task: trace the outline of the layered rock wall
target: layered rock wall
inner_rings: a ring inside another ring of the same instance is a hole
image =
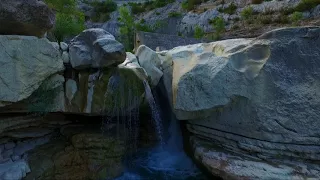
[[[157,57],[153,51],[142,46],[138,50],[139,60],[147,72],[161,72],[150,78],[157,82],[162,77],[172,104],[172,108],[177,118],[186,121],[188,129],[193,135],[190,140],[195,150],[195,157],[202,163],[214,174],[227,179],[295,179],[320,177],[318,163],[320,159],[319,113],[320,105],[319,83],[320,75],[320,27],[304,27],[302,28],[287,28],[275,30],[253,39],[236,39],[178,47],[168,51],[159,52]],[[145,67],[146,61],[150,61],[149,65]]]

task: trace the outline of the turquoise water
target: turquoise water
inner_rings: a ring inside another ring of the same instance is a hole
[[[169,148],[156,147],[158,148],[140,150],[139,152],[132,156],[126,159],[126,170],[124,174],[120,177],[114,180],[208,180],[202,173],[195,165],[189,157],[182,151],[173,151]]]

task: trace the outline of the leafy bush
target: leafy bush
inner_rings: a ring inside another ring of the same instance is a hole
[[[253,8],[251,7],[246,7],[248,8],[244,8],[241,13],[241,17],[244,19],[249,19],[253,14]]]
[[[283,15],[278,15],[280,16],[276,16],[273,21],[276,23],[281,24],[288,24],[290,21],[288,17],[289,16]]]
[[[296,6],[297,7],[293,10],[301,12],[309,10],[315,7],[320,4],[320,0],[303,0]]]
[[[251,0],[251,3],[254,4],[260,4],[265,0]]]
[[[53,30],[53,33],[57,40],[59,42],[63,41],[64,38],[68,36],[71,36],[76,35],[81,32],[85,29],[84,24],[84,16],[81,16],[75,17],[71,15],[63,13],[57,13],[56,16],[56,22],[55,26]]]
[[[94,8],[95,12],[104,13],[109,13],[115,11],[117,9],[117,5],[114,1],[110,0],[102,1],[96,0],[90,3],[90,5]]]
[[[292,23],[297,24],[303,17],[303,16],[302,12],[294,12],[290,17],[291,22],[294,22]]]
[[[195,28],[194,33],[194,38],[200,39],[201,38],[204,36],[204,32],[201,27],[197,25]]]
[[[119,8],[119,15],[120,13],[119,20],[120,24],[121,22],[120,29],[120,37],[127,51],[131,51],[133,49],[134,37],[135,25],[133,17],[127,7],[122,6],[122,7]]]
[[[221,17],[215,17],[215,18],[210,21],[210,22],[215,30],[214,39],[216,40],[221,38],[221,33],[225,31],[225,23],[223,18]]]
[[[230,14],[230,15],[235,13],[237,9],[237,6],[233,3],[231,3],[228,7],[224,8],[220,8],[217,10],[221,13],[223,13]]]
[[[189,11],[194,9],[196,5],[198,5],[202,3],[202,2],[206,2],[209,0],[187,0],[183,2],[181,6],[182,6],[182,8]]]
[[[272,22],[272,17],[267,15],[260,15],[258,16],[258,20],[259,20],[261,24],[271,24]]]
[[[170,3],[174,2],[174,0],[157,0],[153,1],[148,1],[144,3],[127,3],[131,6],[131,10],[133,14],[140,14],[140,13],[152,10],[156,8],[159,8],[165,6]]]
[[[63,41],[64,37],[76,35],[86,28],[84,26],[85,19],[84,14],[76,9],[76,0],[45,0],[49,7],[53,9],[57,12],[56,17],[56,22],[55,26],[52,31],[54,35],[58,42]]]
[[[180,17],[183,15],[181,13],[177,12],[170,12],[168,15],[168,17]]]

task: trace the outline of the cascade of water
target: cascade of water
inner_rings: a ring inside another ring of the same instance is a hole
[[[147,81],[143,81],[145,89],[145,96],[151,109],[152,113],[152,117],[155,123],[157,132],[157,136],[159,140],[161,145],[165,144],[164,143],[163,138],[162,121],[161,123],[160,111],[158,106],[154,98],[150,87]]]

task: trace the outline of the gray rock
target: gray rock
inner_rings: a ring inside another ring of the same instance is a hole
[[[27,98],[37,89],[38,89],[45,79],[56,73],[64,70],[63,62],[60,56],[60,52],[54,48],[54,46],[46,39],[39,39],[35,37],[25,36],[14,36],[0,36],[0,64],[2,64],[0,67],[1,74],[0,75],[0,85],[1,89],[0,94],[0,102],[11,103],[17,102]]]
[[[19,180],[26,176],[27,173],[31,172],[29,165],[24,161],[20,160],[21,161],[12,162],[8,162],[4,164],[0,164],[0,179],[3,180]]]
[[[2,156],[4,159],[12,157],[10,156],[13,155],[13,149],[7,149],[9,150],[5,150],[2,154]]]
[[[8,142],[10,143],[6,143],[4,146],[6,150],[14,148],[16,145],[14,142]]]
[[[233,39],[204,44],[198,44],[180,47],[164,52],[158,53],[158,62],[153,62],[155,58],[149,58],[150,64],[161,64],[156,66],[163,71],[163,79],[176,117],[181,120],[188,120],[188,130],[197,136],[208,139],[209,149],[213,152],[219,151],[212,144],[218,144],[222,149],[236,153],[235,157],[226,156],[227,168],[216,167],[216,162],[221,162],[216,154],[208,154],[202,151],[200,156],[207,155],[206,159],[202,158],[203,162],[213,174],[222,175],[224,179],[233,179],[228,177],[228,173],[235,173],[235,177],[248,177],[248,179],[272,179],[278,175],[280,179],[296,179],[295,175],[301,178],[320,177],[318,165],[313,162],[320,161],[320,137],[318,128],[320,124],[320,97],[318,80],[320,79],[320,27],[301,27],[299,28],[286,28],[274,30],[254,39]],[[247,156],[258,159],[264,165],[254,162],[256,166],[241,164],[235,160],[237,155],[242,160]],[[286,164],[292,164],[284,169],[285,174],[277,174],[281,170],[266,166],[267,161],[282,167]],[[258,172],[263,165],[269,174],[248,172]],[[293,167],[299,167],[297,174],[291,174]],[[307,166],[314,171],[304,169],[306,161],[311,162]],[[241,174],[246,172],[250,174]]]
[[[20,156],[16,155],[12,155],[11,158],[13,162],[18,161],[20,158]]]
[[[136,53],[136,55],[138,58],[139,64],[144,68],[148,75],[151,79],[151,84],[154,86],[156,86],[159,82],[163,74],[163,72],[159,69],[161,64],[161,60],[155,51],[154,51],[147,47],[143,45],[139,47]]]
[[[315,17],[319,17],[320,15],[320,5],[319,5],[314,8],[313,9],[311,12],[311,16],[315,18]]]
[[[55,15],[43,1],[33,0],[1,0],[0,9],[0,15],[1,13],[0,20],[0,34],[11,35],[22,35],[35,36],[42,37],[46,32],[52,28],[55,23]]]
[[[60,42],[60,47],[62,51],[67,51],[68,49],[68,44],[64,42]]]
[[[63,61],[63,63],[67,64],[70,63],[70,59],[69,54],[67,51],[65,51],[62,53],[62,57],[61,57]]]
[[[84,31],[74,38],[71,42],[69,46],[69,50],[70,60],[72,67],[76,69],[83,69],[92,67],[93,68],[101,68],[121,64],[125,60],[126,56],[124,48],[122,44],[115,40],[114,36],[102,29],[95,28],[93,29],[88,29]]]

